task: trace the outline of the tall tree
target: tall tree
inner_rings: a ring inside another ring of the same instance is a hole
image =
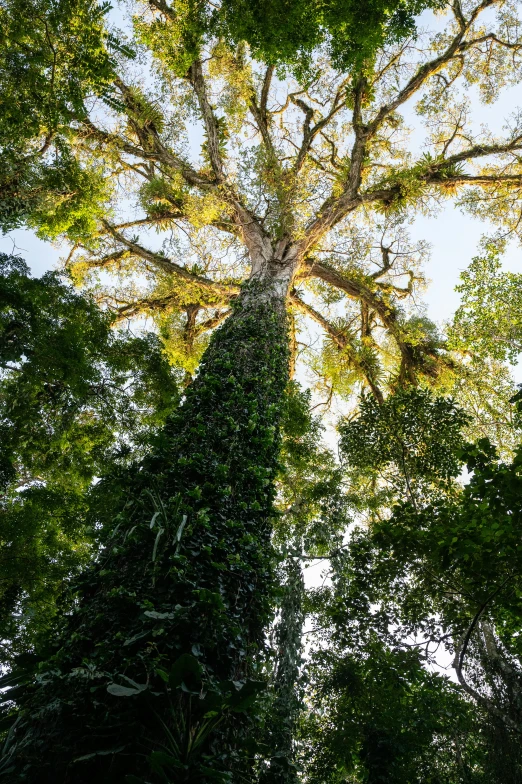
[[[237,718],[256,696],[256,653],[262,647],[272,591],[270,536],[280,412],[288,374],[287,304],[320,325],[329,338],[318,368],[328,378],[337,359],[379,400],[395,385],[437,380],[456,366],[430,325],[407,310],[418,279],[415,263],[422,248],[411,248],[401,229],[401,217],[460,191],[473,210],[490,208],[515,232],[514,202],[520,183],[518,156],[522,138],[517,125],[502,138],[472,138],[458,94],[458,83],[480,80],[486,100],[518,76],[520,46],[515,12],[500,2],[448,6],[445,32],[415,43],[408,37],[418,5],[369,4],[362,49],[353,33],[354,4],[332,3],[330,14],[291,4],[282,38],[255,16],[256,4],[223,4],[222,14],[203,4],[153,2],[136,8],[134,27],[138,48],[153,59],[151,78],[141,80],[128,64],[118,70],[108,102],[114,112],[96,106],[67,126],[69,154],[82,175],[98,166],[114,189],[103,219],[68,232],[74,246],[68,264],[78,277],[111,270],[122,276],[143,272],[145,292],[127,284],[105,296],[121,317],[152,312],[174,353],[192,360],[205,331],[227,320],[212,338],[196,378],[155,452],[136,475],[127,477],[128,505],[117,513],[114,534],[98,564],[84,574],[77,589],[76,609],[55,637],[56,650],[44,656],[38,681],[25,688],[20,718],[8,741],[7,776],[34,781],[113,781],[150,776],[190,780],[250,776],[245,741],[254,720]],[[414,161],[400,135],[400,110],[417,95],[429,128],[430,152]],[[190,161],[182,135],[196,118],[205,136],[200,158]],[[42,202],[34,219],[43,235],[59,234],[61,224],[53,223],[54,204]],[[154,248],[147,229],[169,232],[166,248]],[[229,10],[244,10],[245,26],[234,26]],[[161,747],[147,761],[147,750],[162,731]],[[129,197],[142,207],[138,216],[128,216]],[[294,26],[301,7],[308,15],[306,25]],[[100,215],[100,197],[96,191],[93,213]],[[483,29],[481,14],[492,9]],[[257,59],[249,57],[245,37]],[[285,81],[282,68],[292,61]]]
[[[312,358],[313,368],[327,387],[348,394],[359,383],[380,399],[395,381],[435,380],[451,387],[456,357],[445,352],[444,338],[415,310],[414,297],[423,282],[420,264],[428,249],[409,240],[404,224],[420,210],[435,210],[444,199],[455,198],[461,207],[504,224],[507,231],[517,234],[518,157],[521,130],[515,123],[503,137],[476,135],[463,87],[478,80],[483,101],[493,101],[501,88],[516,81],[520,65],[515,9],[496,3],[445,6],[444,33],[397,40],[399,9],[411,25],[410,7],[368,5],[368,13],[384,13],[380,25],[360,26],[369,41],[362,63],[350,45],[352,4],[331,5],[339,24],[305,4],[289,12],[288,23],[276,27],[270,12],[253,22],[256,5],[223,4],[221,16],[202,4],[197,10],[162,4],[135,5],[134,30],[139,45],[152,56],[154,78],[145,78],[129,64],[114,82],[113,112],[93,113],[75,132],[77,161],[103,166],[112,183],[121,182],[108,203],[112,215],[100,223],[95,237],[75,244],[68,263],[79,279],[96,282],[99,270],[116,275],[116,287],[101,284],[108,301],[124,317],[150,313],[168,339],[171,353],[192,372],[205,346],[205,330],[226,318],[242,281],[249,277],[289,279],[289,303],[298,326],[312,323],[326,335],[321,356]],[[427,128],[426,151],[419,157],[410,145],[402,113],[414,103]],[[296,35],[293,12],[303,15],[302,38]],[[475,389],[481,380],[467,368],[467,385]],[[202,136],[201,154],[191,140],[196,129]],[[146,285],[125,284],[138,271]],[[333,51],[338,42],[346,53],[344,60]],[[246,36],[255,59],[238,39]],[[380,28],[381,48],[370,36]],[[500,419],[493,408],[486,419]],[[129,198],[136,210],[129,215]]]
[[[221,723],[225,709],[238,711],[257,684],[246,678],[252,674],[252,659],[269,617],[271,576],[270,515],[278,448],[277,426],[273,424],[286,384],[288,360],[285,342],[286,320],[282,292],[256,286],[246,288],[234,314],[216,336],[180,411],[172,417],[155,455],[146,462],[137,476],[129,477],[129,503],[118,514],[118,528],[98,565],[83,575],[78,596],[79,607],[56,640],[57,650],[50,660],[42,683],[31,688],[14,735],[15,771],[36,781],[64,780],[91,781],[94,774],[113,781],[147,770],[146,740],[151,743],[161,729],[157,714],[168,726],[173,748],[161,760],[173,765],[181,781],[202,779],[213,770],[224,780],[245,736],[244,721],[227,722],[215,749],[201,744],[210,727]],[[36,719],[41,709],[47,718]]]

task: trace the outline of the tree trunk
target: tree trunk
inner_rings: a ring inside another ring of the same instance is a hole
[[[300,667],[302,663],[303,646],[302,641],[304,618],[303,606],[304,580],[299,559],[289,557],[284,565],[286,577],[279,621],[275,629],[276,663],[272,687],[273,693],[273,702],[269,716],[268,737],[268,744],[271,750],[271,757],[267,767],[260,773],[259,784],[297,784],[299,778],[296,764],[295,737],[301,704],[299,682]]]
[[[231,317],[215,333],[182,406],[165,427],[155,453],[128,479],[128,501],[115,518],[114,533],[100,561],[82,577],[74,613],[62,620],[54,642],[54,653],[42,664],[37,684],[33,682],[20,697],[21,715],[7,743],[11,771],[4,780],[42,784],[162,781],[230,781],[215,775],[241,769],[242,748],[253,719],[244,710],[255,691],[256,658],[263,645],[263,632],[270,617],[273,579],[270,537],[279,443],[279,414],[288,374],[288,341],[284,286],[277,282],[254,280],[246,284]]]

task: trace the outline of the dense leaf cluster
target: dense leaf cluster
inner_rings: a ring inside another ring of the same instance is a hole
[[[1,655],[3,662],[31,646],[32,636],[43,629],[55,611],[55,599],[70,575],[91,557],[97,536],[94,521],[86,519],[92,480],[128,462],[143,452],[155,432],[178,402],[179,374],[167,364],[157,337],[148,333],[138,337],[111,329],[111,317],[100,310],[95,302],[78,294],[54,272],[39,279],[31,278],[22,259],[0,256],[0,569],[2,573],[0,596],[2,636]]]
[[[457,348],[468,345],[473,345],[474,353],[482,357],[491,357],[504,362],[507,358],[512,364],[516,363],[522,348],[520,315],[522,310],[520,300],[520,274],[502,271],[502,243],[486,243],[485,253],[473,258],[469,266],[462,274],[458,289],[462,301],[456,313],[450,336],[451,343]]]
[[[340,451],[349,480],[352,501],[359,512],[367,511],[373,519],[399,500],[406,498],[414,505],[421,503],[438,487],[449,493],[460,470],[459,450],[464,444],[462,429],[470,419],[450,398],[433,395],[428,389],[399,388],[380,405],[370,396],[363,396],[357,416],[341,420],[338,428],[340,435]]]
[[[224,0],[221,9],[225,29],[235,41],[247,41],[256,55],[265,62],[276,65],[303,64],[314,49],[324,45],[337,68],[358,71],[368,61],[373,60],[378,49],[386,42],[401,40],[416,31],[415,17],[424,9],[442,7],[440,0],[416,0],[409,2],[402,0],[366,0],[360,2],[349,0],[323,0],[323,2],[286,0],[282,3],[271,0]]]
[[[329,651],[316,655],[310,668],[310,678],[313,689],[312,709],[303,722],[301,730],[308,780],[314,784],[336,784],[349,781],[377,784],[451,784],[468,781],[479,782],[481,778],[465,778],[465,770],[472,770],[481,756],[477,753],[477,738],[470,707],[462,701],[455,686],[427,670],[414,650],[393,650],[384,645],[374,636],[361,645],[332,643]]]
[[[105,18],[110,6],[94,0],[7,0],[0,6],[0,147],[3,165],[0,177],[0,226],[5,232],[28,221],[38,226],[42,234],[54,236],[69,230],[84,235],[94,229],[92,206],[107,197],[108,191],[98,170],[86,171],[70,151],[71,128],[88,115],[86,105],[90,97],[109,94],[114,73],[116,49],[132,54],[107,31]]]
[[[5,145],[22,144],[40,136],[43,131],[51,135],[63,125],[86,114],[85,102],[89,93],[102,92],[107,86],[113,73],[114,63],[106,47],[107,33],[104,26],[108,5],[99,3],[95,0],[4,0],[0,11],[1,91],[1,103],[0,144]]]
[[[362,469],[382,470],[391,464],[396,471],[416,479],[423,477],[443,481],[456,476],[459,471],[458,449],[462,444],[461,432],[468,419],[467,415],[450,400],[442,396],[434,397],[429,390],[399,388],[395,394],[389,396],[381,406],[373,397],[367,396],[362,399],[358,415],[351,420],[346,420],[340,424],[341,448],[348,462]]]
[[[387,42],[396,42],[416,32],[416,16],[427,8],[440,8],[444,4],[439,0],[366,0],[362,3],[351,0],[324,0],[317,2],[310,0],[224,0],[217,9],[214,3],[200,2],[173,2],[161,8],[177,22],[177,37],[168,45],[165,41],[165,53],[175,54],[177,69],[181,75],[185,64],[189,65],[206,39],[220,36],[233,46],[243,42],[248,43],[254,57],[274,66],[292,67],[300,71],[309,67],[312,52],[324,47],[338,68],[357,72],[375,57],[377,50]]]

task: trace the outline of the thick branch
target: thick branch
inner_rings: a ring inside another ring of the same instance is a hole
[[[106,221],[101,221],[109,233],[119,242],[124,245],[137,256],[143,258],[162,270],[170,274],[178,277],[199,288],[214,293],[217,298],[230,297],[238,293],[239,287],[232,285],[227,285],[216,282],[202,276],[190,272],[185,268],[177,264],[161,254],[153,252],[130,240],[125,237]]]
[[[188,306],[180,300],[179,293],[175,292],[161,296],[154,296],[142,298],[133,302],[127,302],[121,304],[122,300],[112,299],[116,306],[116,322],[142,314],[147,313],[161,312],[165,310],[182,310]],[[204,332],[216,327],[227,318],[231,311],[226,309],[200,323],[195,325],[194,330],[194,336],[198,336]],[[216,302],[215,298],[210,302],[205,302],[203,298],[199,301],[198,305],[204,308],[208,307],[212,308],[227,304],[235,296],[221,302]]]
[[[265,73],[261,94],[260,109],[265,118],[267,114],[267,109],[268,97],[271,83],[275,69],[274,65],[269,65]]]
[[[454,58],[462,53],[469,46],[462,40],[480,13],[492,5],[499,2],[499,0],[484,0],[475,9],[469,20],[465,21],[463,15],[460,16],[459,31],[447,48],[440,56],[422,65],[405,86],[389,103],[382,106],[375,117],[369,124],[368,128],[371,135],[375,133],[382,123],[384,119],[392,113],[400,106],[406,102],[419,90],[429,77],[437,73]]]
[[[303,125],[303,138],[294,167],[294,172],[299,172],[301,169],[308,153],[309,153],[314,140],[330,122],[333,118],[345,105],[343,99],[345,85],[344,81],[337,91],[330,110],[327,115],[311,126],[314,114],[314,110],[303,101],[299,99],[294,98],[294,103],[300,107],[305,114],[305,119]]]
[[[296,173],[300,171],[310,147],[313,139],[311,125],[314,115],[314,109],[308,105],[300,98],[293,97],[293,103],[301,109],[305,116],[303,123],[303,129],[302,142],[295,162],[294,169]]]
[[[479,174],[475,175],[459,174],[452,176],[441,176],[441,171],[433,171],[421,176],[418,181],[427,185],[438,186],[442,189],[450,187],[467,186],[490,187],[504,185],[520,188],[522,184],[522,174],[497,174],[491,175]],[[379,202],[386,206],[391,205],[401,194],[400,183],[387,188],[372,190],[362,195],[362,201],[366,203]]]
[[[201,62],[197,60],[192,65],[189,70],[190,79],[196,93],[206,132],[209,157],[213,172],[222,197],[234,208],[237,218],[237,223],[241,230],[254,265],[260,249],[263,248],[263,259],[265,255],[266,238],[257,219],[244,205],[239,197],[226,179],[220,147],[219,126],[218,120],[208,99]]]
[[[306,229],[305,236],[300,245],[300,251],[303,256],[310,251],[323,236],[334,226],[338,223],[350,213],[357,209],[363,203],[363,199],[359,194],[354,197],[349,193],[345,191],[342,195],[337,198],[332,196],[323,203],[315,219],[312,220]]]
[[[228,318],[232,311],[230,309],[226,309],[219,312],[215,315],[197,324],[194,331],[196,336],[197,336],[215,328],[225,321]]]
[[[270,135],[268,123],[268,114],[267,105],[270,86],[274,71],[274,66],[269,66],[264,76],[259,106],[257,102],[255,94],[252,95],[249,105],[250,110],[255,120],[257,126],[262,136],[266,149],[271,155],[275,157],[275,153],[272,140]]]
[[[128,249],[122,249],[98,258],[94,260],[89,260],[89,266],[94,267],[99,269],[110,266],[127,258],[131,255],[131,251]],[[70,254],[69,258],[67,259],[66,266],[69,267],[75,263],[73,260],[73,254]]]
[[[361,203],[359,190],[362,179],[362,172],[367,142],[369,138],[369,129],[362,121],[362,107],[368,86],[365,78],[360,78],[354,90],[354,105],[352,123],[355,135],[355,140],[351,151],[350,166],[347,182],[341,195],[337,197],[330,196],[322,205],[317,216],[308,226],[301,247],[303,255],[331,228]]]
[[[439,163],[433,166],[433,170],[438,170],[452,164],[456,164],[464,161],[486,156],[513,152],[522,149],[522,135],[518,135],[509,141],[500,144],[486,145],[476,145],[446,158]]]
[[[154,8],[161,12],[167,18],[173,21],[178,21],[174,10],[172,7],[168,6],[165,0],[148,0],[149,4]]]
[[[154,141],[156,149],[150,150],[145,150],[140,147],[130,143],[117,134],[111,133],[98,128],[87,118],[83,124],[89,132],[89,136],[101,142],[113,145],[125,153],[146,161],[151,161],[161,163],[180,173],[188,184],[206,190],[215,187],[215,183],[205,175],[196,171],[187,163],[163,146],[157,137]]]
[[[383,325],[393,337],[401,354],[401,364],[400,375],[402,379],[415,380],[414,367],[420,363],[413,346],[404,340],[396,312],[386,301],[361,280],[346,277],[331,266],[320,262],[307,260],[300,272],[300,277],[316,277],[328,284],[346,293],[351,297],[368,304],[373,311],[377,314]]]
[[[463,669],[464,661],[472,633],[487,607],[511,579],[513,575],[510,574],[483,603],[479,608],[462,638],[459,644],[456,646],[453,666],[456,672],[458,680],[463,689],[479,704],[492,714],[499,718],[511,729],[520,734],[522,733],[522,726],[515,722],[494,704],[492,700],[473,689],[467,682],[463,674]]]
[[[182,212],[175,212],[168,210],[167,211],[126,222],[113,226],[113,229],[120,230],[137,226],[142,226],[160,224],[165,221],[187,218]],[[215,219],[209,224],[220,230],[231,234],[237,236],[239,232],[239,227],[231,221]]]
[[[298,297],[297,295],[293,294],[290,299],[293,304],[306,315],[315,320],[333,340],[340,350],[344,352],[352,366],[364,375],[371,390],[377,401],[382,404],[384,400],[383,395],[377,384],[376,380],[373,375],[360,359],[357,352],[351,344],[348,338],[343,331],[336,328],[316,310]]]
[[[192,351],[194,343],[196,321],[200,308],[200,304],[190,304],[185,306],[185,310],[187,318],[183,331],[183,339],[189,351]]]
[[[461,668],[454,664],[458,680],[462,688],[468,694],[480,705],[503,722],[510,729],[518,734],[522,734],[522,726],[518,723],[514,721],[495,705],[493,701],[470,686],[464,677]],[[460,652],[457,648],[456,655]]]
[[[208,99],[202,65],[200,60],[196,60],[191,66],[189,70],[189,74],[190,80],[196,94],[204,125],[207,138],[207,147],[210,161],[217,183],[222,183],[225,179],[222,157],[220,147],[220,137],[218,120]]]

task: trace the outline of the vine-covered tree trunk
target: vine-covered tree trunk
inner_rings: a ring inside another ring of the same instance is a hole
[[[268,737],[271,755],[268,767],[261,772],[259,784],[297,784],[298,778],[295,749],[295,732],[301,705],[299,690],[299,674],[302,661],[303,645],[302,640],[304,620],[303,604],[304,580],[300,562],[298,558],[288,558],[284,566],[286,576],[279,620],[275,630],[275,639],[277,655],[273,683],[274,700],[269,718]]]
[[[255,282],[247,283],[230,318],[213,336],[197,377],[187,391],[185,401],[166,426],[156,452],[128,481],[126,504],[115,517],[114,532],[98,565],[83,575],[74,612],[64,619],[37,678],[19,698],[23,710],[8,741],[7,781],[25,781],[34,784],[164,781],[230,781],[230,770],[240,770],[242,750],[250,720],[246,711],[256,693],[255,662],[270,614],[273,579],[270,538],[272,508],[279,447],[279,413],[288,375],[288,335],[283,287]]]

